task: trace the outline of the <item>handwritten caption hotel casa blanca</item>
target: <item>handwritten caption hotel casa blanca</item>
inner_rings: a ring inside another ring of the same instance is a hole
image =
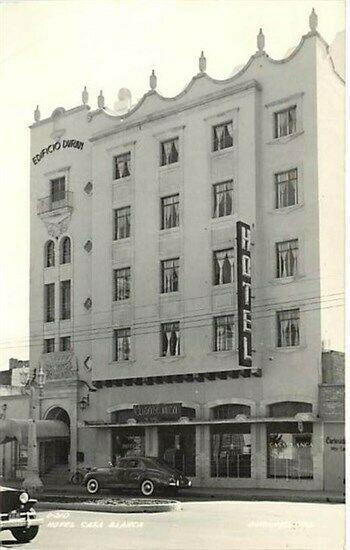
[[[35,165],[41,161],[45,156],[53,153],[61,149],[72,148],[79,150],[83,150],[84,142],[74,139],[63,139],[65,140],[55,142],[42,149],[41,151],[32,157],[33,164]]]

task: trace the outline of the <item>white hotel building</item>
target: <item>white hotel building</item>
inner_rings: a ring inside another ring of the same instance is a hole
[[[137,104],[119,113],[106,108],[101,92],[96,110],[89,108],[86,88],[83,93],[83,104],[73,109],[56,108],[49,118],[41,119],[37,108],[31,131],[31,179],[30,366],[46,371],[46,382],[41,400],[40,418],[58,419],[69,425],[70,438],[40,441],[40,473],[79,466],[101,466],[120,456],[142,454],[159,456],[182,469],[196,485],[209,486],[319,489],[343,489],[343,452],[333,450],[343,439],[342,380],[334,374],[343,349],[343,284],[344,82],[336,71],[326,43],[317,30],[317,15],[310,14],[310,29],[287,59],[272,60],[265,51],[265,37],[260,30],[256,52],[239,72],[226,80],[213,80],[206,72],[206,58],[201,54],[198,73],[180,94],[169,99],[158,94],[156,74],[150,76],[150,89]],[[238,305],[241,288],[236,222],[249,225],[251,234],[243,269],[252,282],[251,297],[247,286],[247,314]],[[128,103],[126,91],[120,97]],[[237,329],[241,321],[245,334]]]

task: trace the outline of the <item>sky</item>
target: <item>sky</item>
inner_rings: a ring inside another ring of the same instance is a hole
[[[207,73],[214,78],[227,78],[236,66],[244,64],[256,50],[256,36],[261,26],[265,35],[265,49],[272,58],[279,59],[299,43],[301,36],[309,31],[308,18],[313,6],[318,16],[318,30],[328,43],[332,43],[337,33],[345,28],[345,3],[341,0],[126,0],[42,0],[38,1],[22,0],[0,1],[0,252],[0,369],[7,368],[9,357],[27,359],[29,355],[29,126],[33,121],[33,111],[38,103],[42,118],[48,117],[57,106],[70,108],[81,104],[81,92],[85,84],[90,94],[89,104],[95,109],[98,92],[103,89],[107,107],[112,108],[121,87],[130,88],[133,104],[149,89],[148,78],[154,68],[158,78],[158,91],[167,96],[177,95],[198,71],[198,58],[202,49],[207,59]]]

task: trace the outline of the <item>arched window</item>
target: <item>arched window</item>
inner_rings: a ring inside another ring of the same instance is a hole
[[[250,406],[242,404],[223,404],[211,408],[211,418],[218,420],[227,419],[234,419],[238,415],[244,415],[250,418]]]
[[[294,417],[298,413],[312,413],[312,405],[311,403],[292,401],[286,401],[284,402],[279,402],[273,403],[268,406],[268,412],[270,417]]]
[[[45,267],[51,267],[55,265],[55,246],[54,242],[51,240],[46,243],[45,248]]]
[[[66,264],[71,262],[71,242],[70,238],[67,236],[62,239],[61,244],[61,248],[60,253],[61,251],[60,258],[60,263],[62,264]]]

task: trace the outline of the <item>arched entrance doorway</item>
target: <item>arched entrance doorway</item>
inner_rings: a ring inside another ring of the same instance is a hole
[[[39,449],[40,457],[40,471],[46,478],[46,483],[53,482],[55,485],[66,481],[68,476],[70,448],[70,437],[56,437],[47,439],[41,440]],[[70,419],[66,410],[58,406],[50,409],[45,416],[45,420],[53,420],[65,423],[68,428],[70,428]]]

